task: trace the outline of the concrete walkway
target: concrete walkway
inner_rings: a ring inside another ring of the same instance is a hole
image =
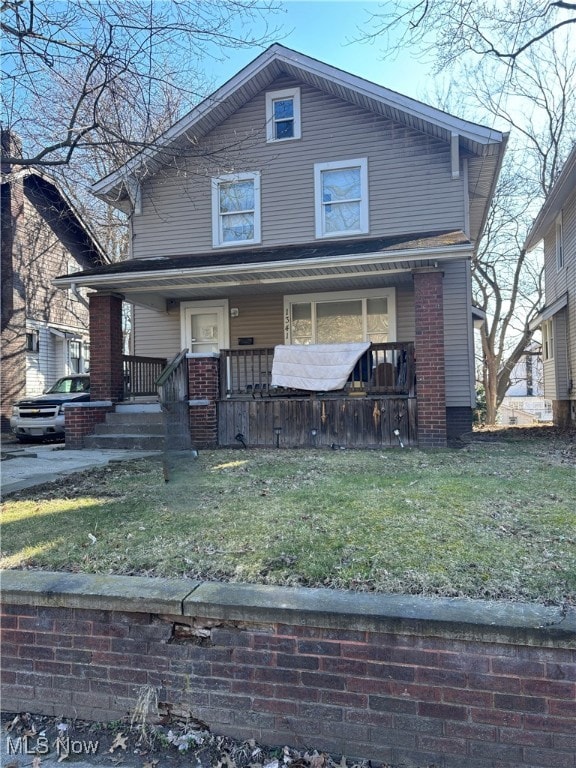
[[[66,450],[64,444],[53,443],[21,444],[14,440],[2,438],[1,486],[3,495],[35,486],[54,481],[63,476],[114,462],[159,455],[159,452],[109,449],[87,450]]]

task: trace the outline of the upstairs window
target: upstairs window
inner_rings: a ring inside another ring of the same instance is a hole
[[[266,93],[266,114],[267,142],[276,142],[297,139],[301,139],[300,112],[300,88],[295,88]]]
[[[556,262],[557,270],[564,268],[564,254],[563,231],[562,215],[560,214],[557,218],[555,224],[555,244]]]
[[[353,160],[316,164],[314,168],[315,177],[316,238],[368,233],[368,197],[367,158]]]
[[[225,246],[237,244],[251,244],[260,242],[260,173],[241,173],[225,175],[212,180],[213,246]]]

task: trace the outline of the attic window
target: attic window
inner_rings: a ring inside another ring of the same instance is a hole
[[[300,113],[300,88],[294,88],[266,93],[266,112],[267,142],[277,142],[301,138]]]

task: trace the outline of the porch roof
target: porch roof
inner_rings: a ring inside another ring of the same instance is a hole
[[[262,249],[237,249],[184,256],[129,260],[58,277],[53,283],[59,287],[82,286],[102,291],[122,293],[129,301],[161,309],[163,299],[227,297],[259,291],[311,292],[315,290],[346,290],[376,286],[379,275],[383,284],[402,276],[409,277],[411,270],[418,267],[434,267],[444,261],[470,258],[473,244],[461,230],[445,232],[421,233],[387,238],[367,239]]]

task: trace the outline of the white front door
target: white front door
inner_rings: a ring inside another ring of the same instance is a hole
[[[221,349],[229,347],[228,332],[228,301],[202,302],[186,303],[182,305],[182,345],[192,353],[204,353],[217,352]]]

